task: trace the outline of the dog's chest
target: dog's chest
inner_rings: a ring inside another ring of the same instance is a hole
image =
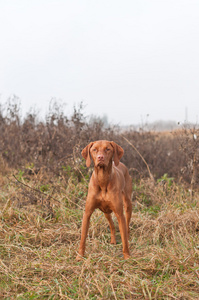
[[[98,205],[97,205],[99,209],[105,213],[111,213],[113,210],[113,203],[111,197],[110,199],[110,194],[106,191],[100,191],[98,194],[97,201]]]

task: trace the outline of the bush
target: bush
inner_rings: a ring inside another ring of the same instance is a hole
[[[64,108],[56,102],[52,102],[44,121],[38,120],[37,115],[34,111],[29,113],[22,120],[19,100],[16,98],[8,101],[5,107],[0,107],[0,154],[1,168],[1,172],[5,171],[7,166],[24,171],[30,165],[34,166],[31,172],[38,172],[38,170],[44,169],[59,176],[66,175],[62,166],[68,166],[73,167],[77,165],[78,161],[82,161],[81,154],[81,150],[91,141],[101,139],[113,140],[122,146],[125,150],[125,154],[122,160],[128,167],[134,178],[143,178],[148,177],[148,171],[143,160],[124,138],[125,137],[138,151],[147,163],[154,177],[159,178],[165,174],[178,180],[183,180],[190,184],[193,179],[193,173],[196,173],[198,162],[198,140],[192,138],[198,134],[197,129],[193,132],[187,129],[179,130],[172,133],[168,132],[159,132],[143,130],[127,130],[123,133],[120,128],[116,126],[104,126],[103,120],[93,118],[90,123],[84,115],[82,102],[78,107],[74,107],[73,115],[70,118],[64,115]]]

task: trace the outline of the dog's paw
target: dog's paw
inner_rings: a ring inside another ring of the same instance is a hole
[[[111,236],[111,239],[110,244],[112,244],[116,245],[116,241],[114,237],[113,239]]]
[[[130,258],[130,254],[123,254],[124,256],[125,261],[126,260]]]
[[[82,257],[79,253],[76,257],[76,261],[82,261],[83,259],[83,255]]]

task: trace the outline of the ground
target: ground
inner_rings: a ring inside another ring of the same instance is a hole
[[[87,191],[88,178],[82,177],[82,181],[77,181],[73,173],[67,182],[64,177],[50,176],[40,172],[36,174],[26,175],[18,170],[13,170],[0,177],[0,299],[165,299],[199,299],[199,239],[198,235],[199,227],[199,193],[190,191],[182,184],[176,184],[172,178],[165,177],[155,182],[147,179],[133,182],[133,212],[130,227],[130,243],[131,259],[123,260],[121,239],[116,219],[114,218],[117,230],[117,245],[111,245],[108,225],[102,213],[97,209],[92,216],[86,248],[86,257],[80,262],[75,261],[80,239],[81,223]]]

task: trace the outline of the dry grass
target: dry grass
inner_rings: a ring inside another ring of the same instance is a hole
[[[1,176],[0,183],[0,290],[0,299],[184,299],[199,299],[199,239],[198,235],[199,227],[199,194],[192,195],[182,186],[177,185],[170,179],[166,177],[154,185],[150,181],[144,180],[134,184],[133,205],[134,203],[130,239],[131,259],[123,261],[120,235],[117,226],[117,246],[110,245],[110,234],[105,218],[99,210],[92,215],[86,251],[86,258],[81,262],[75,262],[76,253],[79,246],[81,222],[87,189],[87,180],[85,176],[79,184],[74,174],[66,181],[64,177],[50,176],[40,169],[39,173],[26,176],[18,171],[15,175],[17,180],[12,176],[5,177]]]
[[[74,108],[74,112],[71,118],[66,117],[59,105],[55,103],[43,122],[38,120],[35,113],[30,113],[22,121],[18,104],[14,102],[8,102],[7,110],[0,107],[0,140],[1,144],[0,155],[0,299],[146,299],[199,299],[199,193],[196,189],[198,182],[198,129],[184,130],[173,133],[160,133],[142,130],[138,132],[128,131],[122,134],[118,127],[105,128],[100,120],[88,123],[82,112],[82,104],[78,109]],[[81,262],[75,261],[80,239],[80,231],[88,184],[89,174],[80,157],[81,150],[89,141],[99,139],[114,140],[124,148],[125,154],[123,161],[128,167],[133,178],[137,180],[133,183],[133,214],[131,224],[130,245],[131,259],[123,261],[121,238],[117,227],[117,246],[110,245],[110,232],[103,214],[96,210],[92,217],[87,241],[86,258]],[[149,172],[155,178],[153,182],[147,179]],[[177,184],[169,177],[175,177]],[[185,187],[181,182],[187,182]]]
[[[125,131],[118,127],[113,125],[109,127],[99,119],[94,119],[89,121],[89,117],[85,117],[83,103],[78,107],[74,107],[73,115],[69,117],[65,115],[63,106],[58,103],[52,102],[46,115],[44,120],[39,120],[36,112],[32,109],[23,119],[20,108],[20,104],[17,99],[13,98],[8,101],[3,107],[0,104],[0,171],[6,174],[6,169],[11,168],[20,169],[25,172],[34,165],[36,173],[42,169],[57,175],[63,175],[64,171],[63,167],[66,163],[72,167],[74,162],[74,155],[78,159],[81,155],[81,150],[91,141],[102,139],[109,140],[113,140],[124,148],[125,154],[122,160],[129,169],[134,178],[140,179],[148,177],[149,169],[154,178],[159,178],[165,173],[177,180],[183,180],[194,187],[198,185],[199,163],[198,151],[199,143],[199,128],[187,127],[171,133],[167,132],[162,133],[149,130],[146,126],[138,131],[129,130]],[[145,166],[147,161],[148,168]]]

